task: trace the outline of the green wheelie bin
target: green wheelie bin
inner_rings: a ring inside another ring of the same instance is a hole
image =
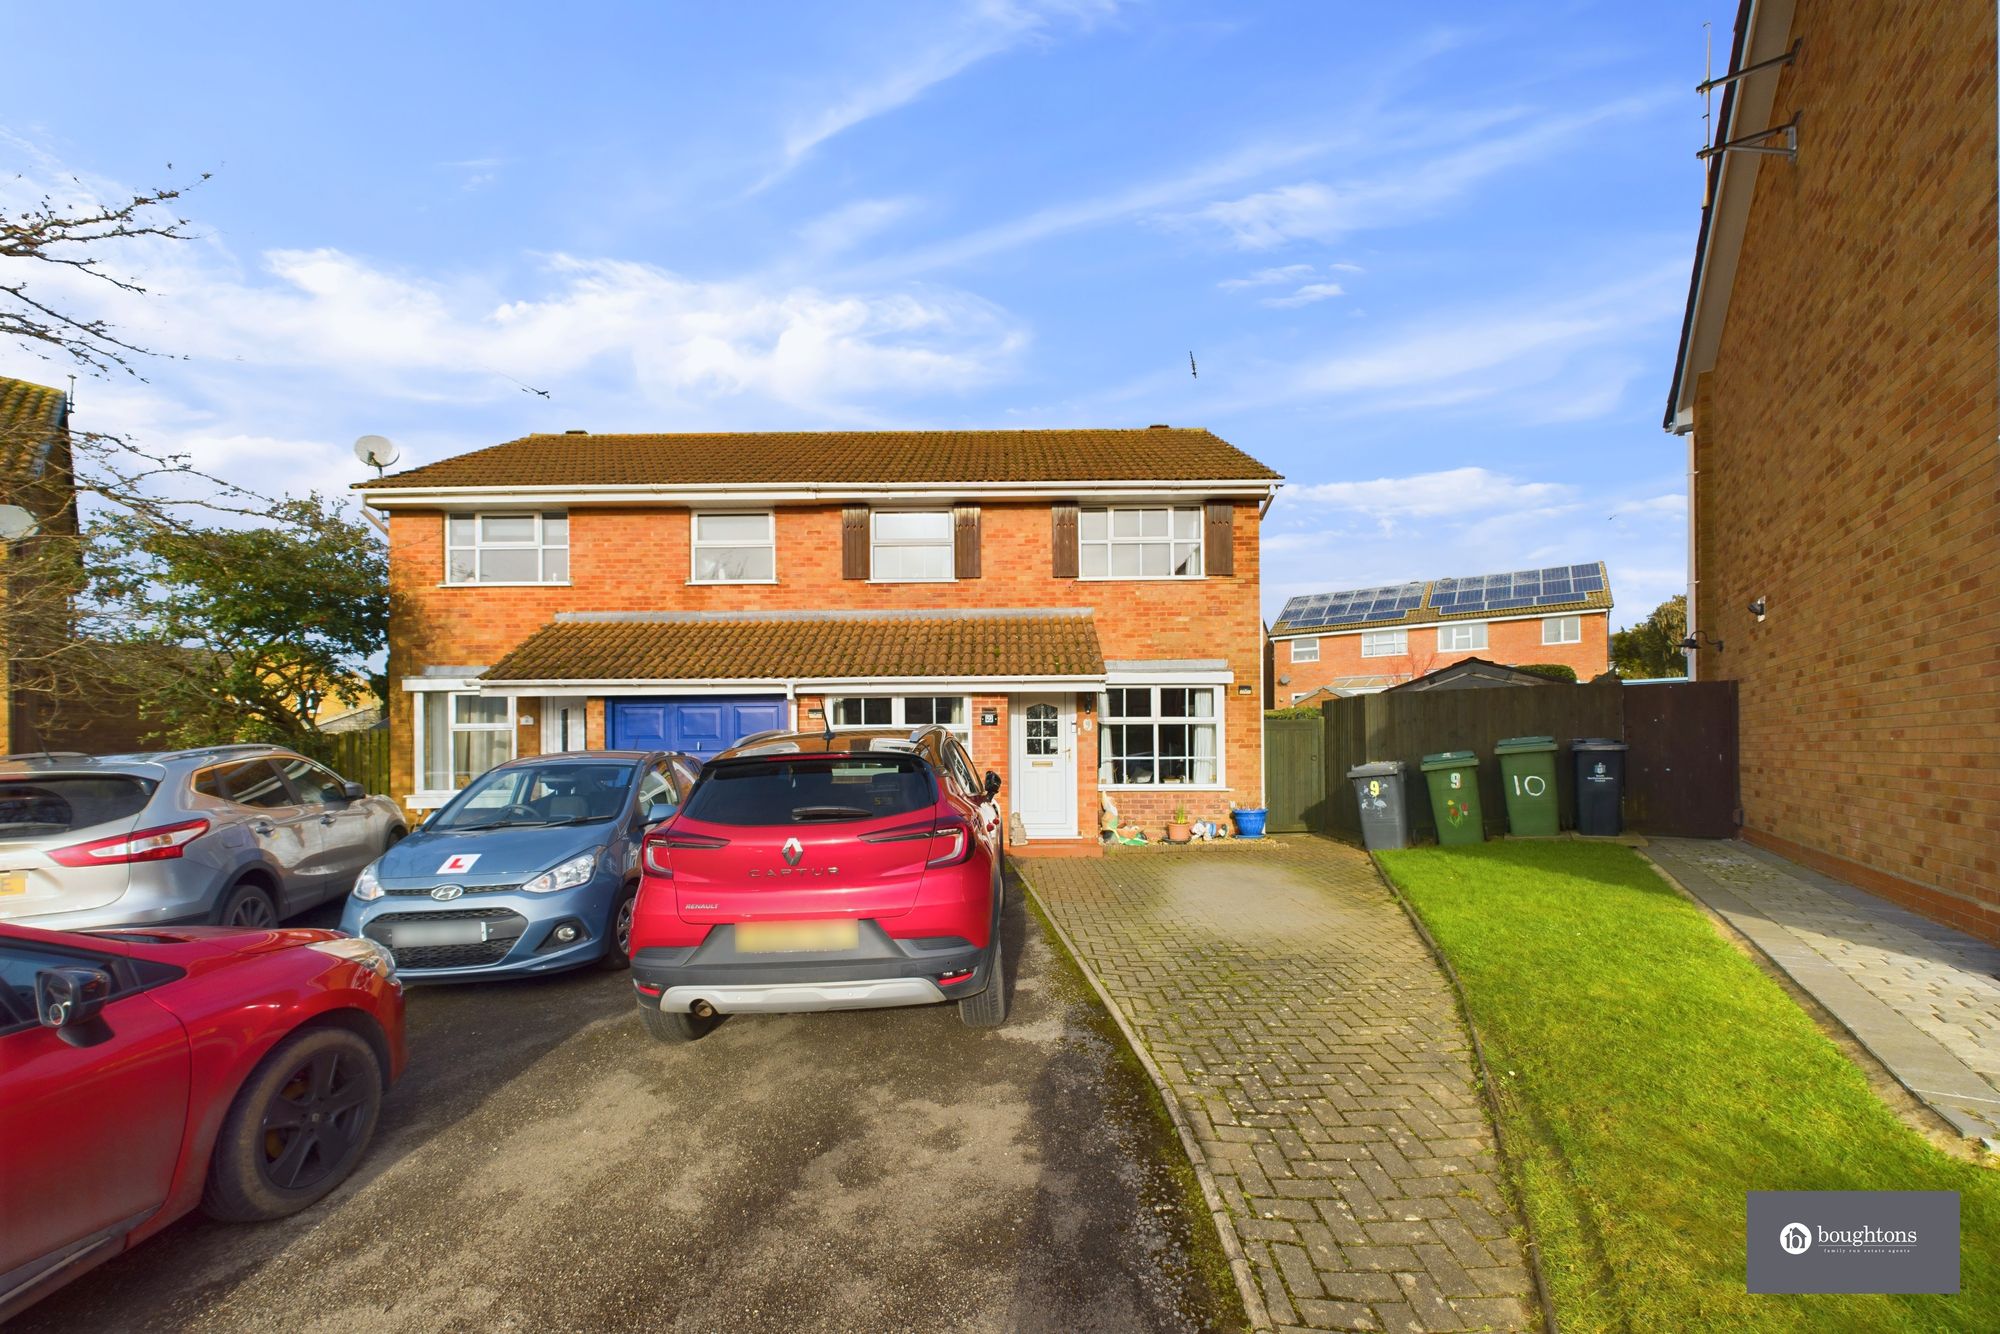
[[[1424,756],[1421,765],[1428,787],[1440,845],[1477,844],[1484,840],[1481,807],[1477,783],[1479,758],[1471,751],[1451,751]]]
[[[1495,751],[1500,767],[1510,834],[1518,837],[1553,837],[1560,831],[1555,768],[1557,744],[1552,736],[1507,738],[1496,744]]]

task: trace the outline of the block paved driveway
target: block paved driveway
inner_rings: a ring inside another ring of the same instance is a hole
[[[1190,1217],[1176,1178],[1181,1150],[1093,995],[1015,893],[1004,932],[1014,966],[1012,1020],[997,1032],[965,1030],[950,1007],[731,1020],[691,1047],[662,1047],[642,1034],[625,973],[413,990],[409,1001],[410,1073],[391,1093],[375,1143],[359,1174],[319,1206],[272,1225],[240,1227],[187,1219],[25,1313],[8,1331],[298,1331],[361,1334],[373,1331],[1184,1330],[1234,1325],[1242,1318],[1225,1272],[1218,1303],[1189,1258]]]
[[[1023,877],[1132,1023],[1174,1093],[1221,1194],[1271,1322],[1278,1328],[1438,1331],[1535,1326],[1518,1218],[1503,1191],[1490,1123],[1476,1088],[1471,1047],[1446,982],[1364,853],[1328,840],[1298,836],[1239,847],[1117,849],[1101,861],[1023,861]]]

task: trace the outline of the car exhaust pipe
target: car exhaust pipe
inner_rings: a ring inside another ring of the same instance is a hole
[[[697,1017],[705,1020],[713,1017],[715,1013],[714,1007],[707,1000],[696,1000],[692,1006],[692,1013]]]

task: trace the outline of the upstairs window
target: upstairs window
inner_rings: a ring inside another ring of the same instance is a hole
[[[1545,617],[1542,622],[1542,644],[1547,645],[1560,645],[1581,643],[1581,623],[1579,615]]]
[[[1460,652],[1484,650],[1488,647],[1488,634],[1486,622],[1475,622],[1464,624],[1449,624],[1438,627],[1438,650],[1445,652]]]
[[[566,512],[451,514],[446,517],[446,583],[453,585],[562,584],[569,582],[569,524]]]
[[[1361,635],[1360,653],[1363,658],[1398,657],[1407,655],[1407,631],[1402,629],[1366,632]]]
[[[1303,638],[1291,640],[1291,662],[1296,663],[1313,663],[1320,661],[1320,642],[1318,638]]]
[[[692,582],[700,584],[775,583],[775,517],[769,513],[726,514],[718,513],[698,513],[693,516]]]
[[[1199,507],[1117,508],[1080,509],[1078,520],[1080,578],[1089,579],[1137,579],[1200,578],[1203,574],[1203,510]]]
[[[875,581],[896,582],[949,581],[954,578],[954,521],[951,511],[908,511],[878,510],[871,514],[871,576]]]

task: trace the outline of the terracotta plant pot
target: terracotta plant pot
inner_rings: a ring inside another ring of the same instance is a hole
[[[1191,841],[1192,833],[1192,823],[1177,823],[1169,822],[1166,827],[1167,842],[1178,844],[1185,844]]]

